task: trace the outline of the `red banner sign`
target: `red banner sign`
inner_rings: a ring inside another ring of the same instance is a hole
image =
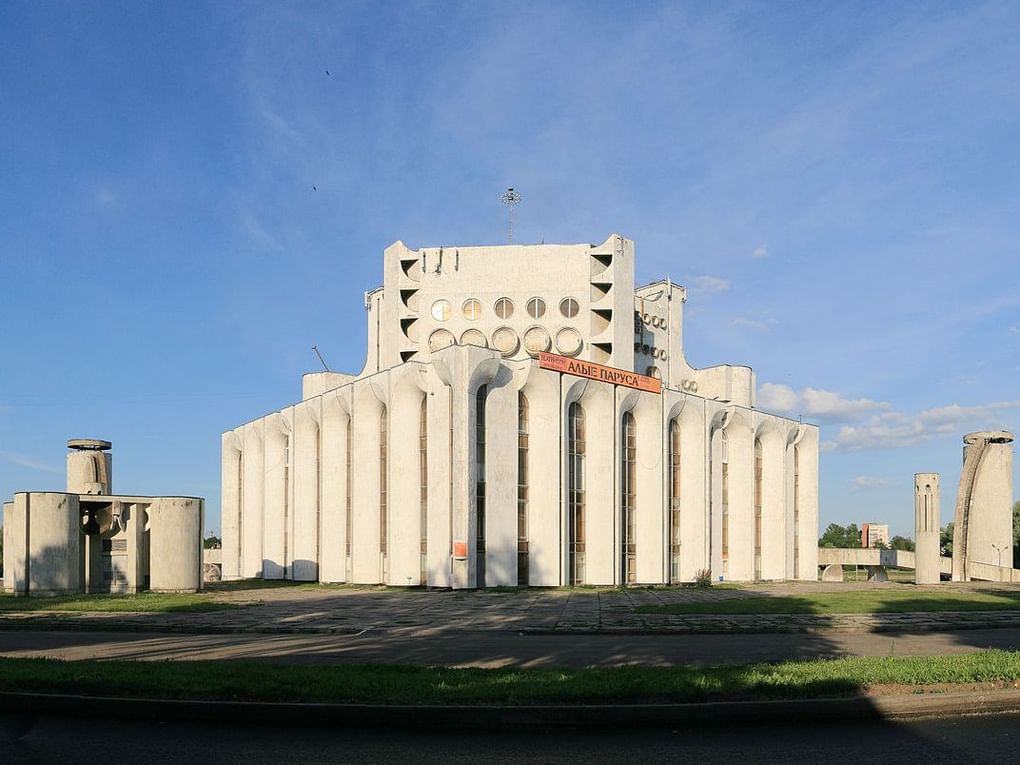
[[[540,367],[546,369],[577,376],[654,393],[661,393],[661,380],[621,369],[606,366],[545,352],[540,352],[538,358]]]

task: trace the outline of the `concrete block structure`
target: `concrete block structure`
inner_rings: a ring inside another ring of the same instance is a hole
[[[938,473],[919,473],[914,475],[915,485],[915,584],[939,584],[941,567],[940,552],[940,477]]]
[[[4,561],[4,590],[19,595],[63,595],[81,593],[135,593],[143,590],[164,591],[195,591],[202,587],[202,534],[204,499],[192,497],[150,497],[113,495],[111,443],[87,438],[68,441],[67,492],[20,492],[3,505]]]
[[[953,551],[953,581],[968,581],[975,576],[971,564],[983,564],[1007,568],[1012,568],[1012,482],[1013,434],[1005,431],[972,432],[964,436],[964,462],[959,485],[954,520]]]
[[[452,587],[653,584],[688,582],[707,569],[716,582],[817,578],[818,428],[755,409],[755,374],[742,365],[696,369],[686,361],[682,344],[684,288],[666,279],[634,289],[634,243],[615,234],[601,244],[409,248],[399,241],[384,251],[384,285],[365,294],[369,346],[365,366],[357,375],[326,372],[304,375],[302,400],[228,431],[222,435],[222,577]]]

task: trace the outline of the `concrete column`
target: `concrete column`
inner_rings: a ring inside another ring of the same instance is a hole
[[[234,580],[242,577],[241,566],[243,543],[241,536],[241,501],[242,497],[241,480],[241,468],[242,452],[239,447],[241,440],[237,431],[227,431],[221,435],[221,528],[223,551],[222,576],[223,580]]]
[[[451,434],[452,412],[452,387],[438,375],[434,369],[429,369],[427,380],[429,401],[427,414],[428,422],[427,450],[428,472],[428,528],[427,532],[428,566],[428,586],[452,587],[452,563],[451,559],[452,543],[452,496],[451,492],[453,467]]]
[[[969,433],[964,438],[964,463],[959,485],[954,523],[953,558],[953,581],[969,581],[972,577],[970,563],[982,563],[1012,567],[1012,434],[1004,431]]]
[[[322,582],[344,582],[346,578],[347,435],[350,385],[339,391],[332,391],[323,395],[323,403],[321,437],[321,466],[322,496],[319,577]]]
[[[746,416],[738,409],[726,427],[726,432],[729,439],[729,552],[728,581],[752,581],[754,576],[754,433]]]
[[[763,455],[762,478],[761,559],[761,578],[765,580],[780,580],[786,578],[787,528],[786,486],[786,444],[785,433],[781,432],[777,425],[771,425],[759,432]]]
[[[292,579],[300,581],[316,581],[318,577],[320,494],[319,459],[320,453],[319,435],[320,398],[314,398],[295,406],[290,475],[293,483],[293,543],[291,555]]]
[[[940,479],[939,473],[919,473],[914,476],[915,488],[915,584],[937,584],[940,580]]]
[[[287,485],[285,465],[289,428],[285,429],[284,419],[280,412],[264,418],[264,472],[265,502],[264,507],[262,576],[266,579],[284,579],[286,574],[287,510]]]
[[[255,578],[263,576],[264,554],[265,477],[264,422],[260,420],[245,425],[242,431],[243,448],[241,470],[243,475],[240,519],[241,547],[239,577],[244,578]]]
[[[708,488],[706,484],[707,445],[704,400],[669,392],[671,399],[671,418],[678,416],[681,430],[680,481],[680,521],[681,533],[680,556],[680,581],[693,581],[698,572],[711,567],[708,546]]]
[[[517,582],[517,531],[518,429],[518,390],[511,371],[502,366],[494,379],[489,383],[486,410],[486,522],[485,535],[486,545],[485,586],[515,586]]]
[[[150,590],[156,592],[186,592],[200,590],[202,585],[202,529],[204,510],[204,501],[198,498],[176,497],[161,497],[155,499],[149,509],[150,539]]]
[[[528,402],[529,447],[528,452],[529,474],[528,520],[529,570],[529,584],[533,586],[558,586],[565,582],[561,579],[562,553],[566,546],[561,536],[561,519],[564,512],[560,493],[564,491],[561,465],[566,447],[563,432],[564,427],[560,397],[560,375],[533,365],[529,370],[523,392]]]
[[[800,554],[799,579],[814,581],[818,578],[818,476],[819,432],[817,427],[812,425],[801,425],[805,432],[797,446],[800,459],[798,503],[800,507],[798,532]]]
[[[660,584],[669,580],[663,578],[666,571],[664,555],[664,515],[668,514],[668,500],[663,491],[664,456],[669,453],[664,449],[666,434],[663,430],[662,405],[662,396],[651,393],[638,393],[633,411],[637,433],[636,506],[637,582],[643,584]]]
[[[387,584],[398,586],[419,585],[421,577],[421,507],[419,450],[421,405],[424,394],[422,377],[417,364],[398,368],[390,373],[390,407],[389,460],[391,465],[389,491],[389,524]]]
[[[586,432],[585,478],[585,584],[612,585],[618,582],[618,488],[617,484],[619,427],[615,413],[616,408],[613,386],[591,381],[579,380],[566,388],[562,422],[567,426],[567,414],[570,404],[581,390],[579,401],[584,411]],[[562,475],[567,475],[565,463]],[[563,506],[565,511],[567,506],[565,496]],[[564,544],[568,537],[564,533]]]
[[[381,496],[380,455],[381,417],[384,411],[386,390],[380,387],[386,380],[374,379],[355,382],[352,414],[354,459],[355,470],[353,477],[352,582],[379,584],[382,580],[380,545],[380,502]]]

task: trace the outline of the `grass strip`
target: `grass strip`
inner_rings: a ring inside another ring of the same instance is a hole
[[[1020,677],[1020,652],[991,650],[967,655],[943,657],[867,657],[711,667],[626,667],[567,669],[464,669],[378,665],[298,666],[248,662],[191,662],[75,661],[0,658],[0,690],[130,697],[248,701],[446,705],[509,704],[673,703],[741,699],[833,698],[857,695],[870,686],[882,684],[922,685],[1003,681],[1014,682]]]
[[[71,612],[149,612],[172,613],[196,613],[235,609],[243,606],[243,604],[216,601],[209,593],[161,593],[144,592],[132,595],[83,595],[48,597],[16,597],[8,593],[0,594],[0,612],[62,611]]]
[[[728,615],[741,614],[822,614],[921,613],[930,612],[1020,610],[1020,591],[995,590],[958,592],[932,592],[913,589],[895,590],[878,588],[854,591],[809,593],[793,596],[735,598],[715,601],[641,605],[635,609],[638,613],[684,615],[708,614]]]

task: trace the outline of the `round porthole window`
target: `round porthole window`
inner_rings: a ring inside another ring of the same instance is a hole
[[[516,333],[508,327],[500,327],[494,331],[492,338],[492,346],[504,356],[511,356],[516,352],[519,346],[519,339]]]
[[[449,319],[451,314],[451,305],[449,301],[445,300],[437,300],[432,304],[431,311],[432,318],[438,321],[445,321]]]
[[[549,333],[545,328],[536,326],[528,329],[524,334],[523,340],[525,349],[529,355],[536,357],[539,353],[548,351],[551,346],[551,339]]]
[[[513,315],[514,309],[514,303],[508,298],[504,297],[497,300],[494,307],[495,312],[497,316],[502,319],[508,319]]]
[[[479,319],[481,316],[482,307],[480,301],[476,299],[469,299],[464,302],[462,309],[464,317],[469,320],[473,321]]]
[[[557,350],[560,354],[567,356],[574,356],[578,354],[582,347],[582,339],[580,334],[575,328],[567,327],[558,331],[556,335],[555,342]]]
[[[430,334],[428,341],[429,349],[434,352],[450,346],[455,343],[455,339],[452,333],[445,329],[437,329]]]
[[[579,305],[577,300],[573,298],[564,298],[560,303],[560,311],[563,317],[570,319],[576,317],[579,312]]]
[[[526,307],[528,315],[533,318],[538,319],[545,315],[546,305],[544,300],[537,297],[533,297],[527,301]]]
[[[485,335],[480,331],[476,329],[468,329],[462,333],[460,341],[462,345],[471,345],[481,347],[487,347],[487,341]]]

